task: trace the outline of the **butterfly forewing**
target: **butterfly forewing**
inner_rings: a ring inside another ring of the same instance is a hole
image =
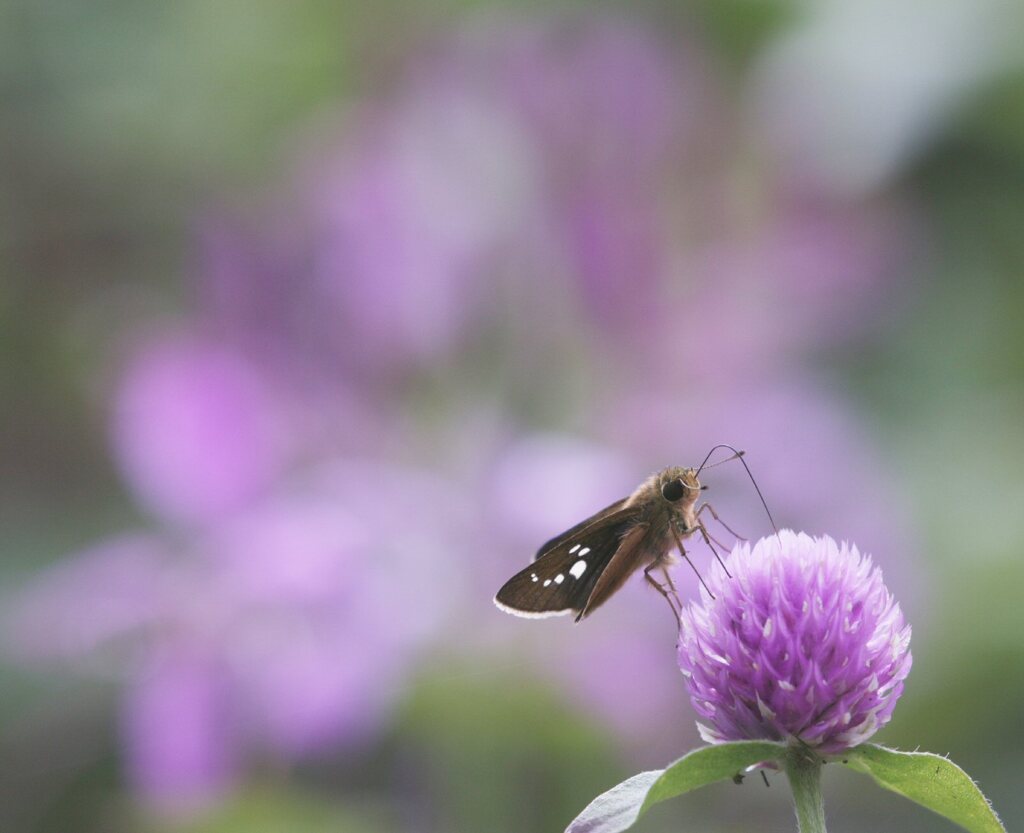
[[[574,535],[565,534],[554,539],[554,546],[548,546],[532,564],[511,578],[498,592],[494,602],[505,611],[521,616],[537,618],[583,612],[600,576],[618,551],[624,539],[637,524],[639,515],[635,510],[619,509],[596,517],[577,527]]]
[[[538,559],[548,552],[573,539],[578,539],[582,532],[604,520],[613,514],[620,511],[629,498],[622,498],[579,523],[557,536],[544,543],[536,552],[534,560]]]

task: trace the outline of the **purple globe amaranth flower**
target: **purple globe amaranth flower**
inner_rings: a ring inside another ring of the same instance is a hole
[[[679,666],[687,678],[692,704],[706,724],[698,724],[703,738],[710,743],[747,739],[789,740],[795,738],[825,754],[835,754],[865,741],[889,720],[911,666],[910,633],[899,607],[883,583],[881,571],[852,545],[784,530],[753,545],[737,545],[726,562],[733,578],[716,569],[707,579],[714,597],[690,605],[683,613],[678,650]]]

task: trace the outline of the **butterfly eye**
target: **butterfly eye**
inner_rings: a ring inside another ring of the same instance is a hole
[[[682,498],[685,493],[685,489],[684,485],[680,479],[676,479],[667,483],[662,486],[662,495],[664,499],[670,502],[674,502]]]

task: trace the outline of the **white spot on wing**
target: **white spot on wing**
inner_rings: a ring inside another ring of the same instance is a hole
[[[536,582],[538,581],[538,577],[535,573],[531,573],[531,580],[532,582]]]
[[[554,581],[557,584],[561,584],[564,580],[564,574],[559,573],[555,578]]]
[[[551,583],[551,579],[546,579],[542,582],[544,587],[548,587]]]
[[[579,549],[581,545],[578,543],[577,544],[573,546],[570,550],[570,554],[574,553]]]
[[[584,547],[584,548],[580,550],[579,554],[581,557],[584,556],[590,552],[592,550],[588,547]]]
[[[587,568],[587,562],[581,559],[575,562],[572,566],[569,571],[572,576],[577,579],[580,578]]]

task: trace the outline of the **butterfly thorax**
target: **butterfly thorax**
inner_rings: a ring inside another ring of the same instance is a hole
[[[701,485],[693,468],[669,467],[652,475],[631,494],[626,503],[626,507],[634,507],[640,511],[638,521],[649,525],[650,531],[647,543],[651,556],[658,556],[668,562],[674,542],[672,526],[681,538],[688,537],[697,527],[696,507],[701,491]]]

